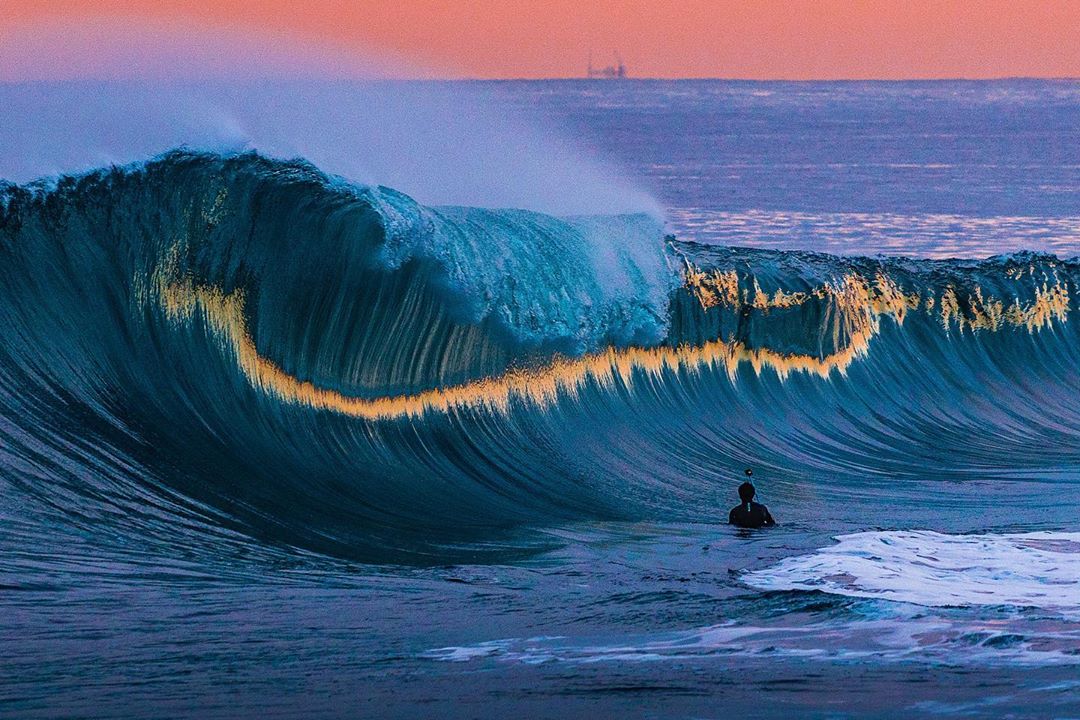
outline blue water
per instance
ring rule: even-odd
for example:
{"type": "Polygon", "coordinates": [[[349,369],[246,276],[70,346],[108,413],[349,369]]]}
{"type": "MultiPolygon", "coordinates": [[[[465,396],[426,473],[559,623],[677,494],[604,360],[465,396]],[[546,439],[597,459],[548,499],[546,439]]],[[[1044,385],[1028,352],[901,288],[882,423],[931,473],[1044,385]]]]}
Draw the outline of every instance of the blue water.
{"type": "Polygon", "coordinates": [[[86,90],[5,86],[0,95],[20,110],[18,131],[0,133],[0,329],[0,711],[10,717],[731,717],[1077,716],[1080,655],[1080,341],[1076,303],[1080,270],[1080,83],[1066,82],[831,84],[549,81],[437,86],[439,93],[474,92],[517,117],[544,117],[582,189],[531,202],[499,202],[551,177],[549,169],[494,195],[477,177],[453,186],[453,164],[395,175],[384,151],[373,178],[345,178],[349,165],[273,153],[260,143],[178,142],[168,133],[121,142],[97,169],[72,141],[57,154],[48,131],[33,158],[35,114],[86,90]],[[747,465],[780,525],[768,531],[740,532],[722,525],[747,465]],[[633,202],[594,189],[606,172],[633,202]]]}
{"type": "Polygon", "coordinates": [[[1080,252],[1078,224],[1080,148],[1075,140],[1080,87],[1075,81],[1020,81],[997,82],[787,83],[688,81],[635,82],[617,90],[590,83],[509,84],[506,93],[523,105],[538,106],[583,138],[598,157],[616,157],[660,197],[674,228],[682,236],[708,242],[849,254],[896,254],[923,257],[984,257],[1020,247],[1070,257],[1080,252]]]}

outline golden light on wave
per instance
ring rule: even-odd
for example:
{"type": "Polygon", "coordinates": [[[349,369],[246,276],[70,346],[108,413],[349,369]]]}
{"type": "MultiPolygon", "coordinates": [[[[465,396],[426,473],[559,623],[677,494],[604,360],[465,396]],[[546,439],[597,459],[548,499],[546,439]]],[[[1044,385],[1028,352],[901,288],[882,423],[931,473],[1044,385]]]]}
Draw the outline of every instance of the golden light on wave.
{"type": "MultiPolygon", "coordinates": [[[[704,309],[745,304],[759,310],[793,307],[812,298],[831,299],[837,310],[833,329],[835,352],[821,356],[780,352],[765,348],[751,348],[741,342],[717,340],[697,345],[614,348],[576,358],[557,357],[541,367],[512,369],[501,375],[415,393],[373,398],[353,397],[294,377],[259,352],[248,328],[243,291],[225,293],[217,288],[198,285],[189,278],[171,282],[159,274],[156,288],[163,310],[173,321],[189,321],[198,313],[253,387],[283,401],[369,420],[417,417],[432,412],[446,413],[461,409],[483,409],[508,412],[516,400],[547,408],[563,396],[571,396],[592,381],[602,387],[629,386],[642,374],[658,377],[669,372],[721,369],[733,378],[743,363],[759,374],[768,367],[784,379],[796,371],[826,378],[835,372],[844,373],[855,360],[867,353],[884,315],[902,324],[907,313],[924,304],[928,311],[935,305],[932,296],[924,302],[918,294],[904,293],[891,279],[880,273],[872,282],[852,273],[837,283],[805,293],[776,293],[770,298],[755,284],[752,293],[741,291],[734,273],[692,274],[688,271],[685,286],[697,295],[704,309]]],[[[1038,288],[1035,301],[1025,308],[1017,302],[1007,308],[999,301],[983,299],[981,291],[961,305],[953,288],[946,289],[938,302],[945,325],[958,321],[961,328],[996,330],[1007,324],[1034,330],[1066,318],[1070,300],[1064,285],[1038,288]]]]}
{"type": "Polygon", "coordinates": [[[860,355],[866,352],[873,333],[869,331],[851,337],[846,348],[821,358],[808,355],[784,354],[765,348],[749,348],[738,342],[711,341],[699,346],[611,349],[577,358],[557,358],[543,367],[511,370],[499,376],[411,394],[373,398],[357,398],[298,379],[282,370],[276,363],[260,355],[247,328],[243,292],[226,294],[215,288],[182,283],[169,285],[162,289],[162,305],[173,320],[189,319],[199,312],[209,328],[236,361],[243,374],[254,387],[284,401],[370,420],[416,417],[428,413],[473,408],[509,411],[515,398],[545,408],[562,396],[574,394],[590,380],[606,388],[618,383],[631,386],[636,372],[657,376],[682,369],[722,368],[732,377],[743,362],[759,373],[768,366],[784,377],[796,371],[827,377],[834,371],[843,371],[860,355]]]}
{"type": "MultiPolygon", "coordinates": [[[[917,293],[906,293],[888,276],[879,272],[872,282],[856,274],[845,275],[837,284],[827,284],[806,292],[777,290],[771,296],[761,289],[755,277],[752,288],[743,290],[735,271],[704,271],[687,262],[684,277],[685,286],[698,300],[704,310],[719,306],[750,307],[763,312],[799,306],[811,300],[829,300],[848,318],[857,322],[869,312],[872,316],[890,315],[902,323],[907,312],[923,306],[928,313],[938,307],[941,324],[946,329],[956,326],[962,331],[999,330],[1007,326],[1021,327],[1031,332],[1050,326],[1054,321],[1066,322],[1071,300],[1067,285],[1057,278],[1045,278],[1043,284],[1034,288],[1034,299],[1025,306],[1016,298],[1008,305],[998,299],[984,296],[982,288],[978,287],[962,299],[953,286],[946,286],[939,298],[930,293],[924,299],[917,293]]],[[[1034,278],[1035,269],[1021,267],[1007,271],[1007,277],[1019,279],[1026,272],[1034,278]]]]}
{"type": "Polygon", "coordinates": [[[947,328],[954,324],[961,329],[996,331],[1006,326],[1023,327],[1030,332],[1049,326],[1054,320],[1065,322],[1070,306],[1070,299],[1067,287],[1059,282],[1052,284],[1046,283],[1035,289],[1035,298],[1028,306],[1021,305],[1017,299],[1006,307],[1002,301],[984,297],[981,288],[976,288],[974,294],[966,300],[966,308],[962,310],[954,288],[949,287],[943,293],[939,302],[942,324],[947,328]]]}

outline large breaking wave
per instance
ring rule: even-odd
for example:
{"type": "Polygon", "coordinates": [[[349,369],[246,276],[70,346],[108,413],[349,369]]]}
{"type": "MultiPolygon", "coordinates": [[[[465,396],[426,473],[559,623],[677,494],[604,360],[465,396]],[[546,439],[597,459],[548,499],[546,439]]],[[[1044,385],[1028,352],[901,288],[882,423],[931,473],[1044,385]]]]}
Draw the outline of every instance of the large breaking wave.
{"type": "Polygon", "coordinates": [[[422,206],[392,189],[352,185],[306,164],[259,157],[173,152],[150,162],[0,190],[0,422],[3,476],[26,509],[98,534],[130,538],[155,522],[182,536],[219,531],[270,544],[376,561],[440,559],[452,552],[478,553],[498,529],[583,519],[712,518],[716,483],[750,461],[796,481],[812,475],[839,485],[918,478],[929,464],[945,479],[1025,476],[1045,466],[1072,473],[1080,466],[1075,292],[1080,266],[1049,256],[1022,254],[979,262],[872,259],[711,247],[669,238],[648,215],[558,218],[527,211],[422,206]]]}

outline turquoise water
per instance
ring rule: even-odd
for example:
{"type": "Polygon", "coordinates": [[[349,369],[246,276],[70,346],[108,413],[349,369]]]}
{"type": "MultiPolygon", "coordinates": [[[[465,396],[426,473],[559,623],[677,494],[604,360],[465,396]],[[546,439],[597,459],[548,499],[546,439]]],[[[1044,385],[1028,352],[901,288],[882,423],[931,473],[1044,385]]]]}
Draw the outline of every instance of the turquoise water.
{"type": "MultiPolygon", "coordinates": [[[[488,101],[547,119],[572,147],[589,202],[618,214],[464,208],[451,187],[385,171],[376,187],[324,173],[333,161],[270,159],[265,148],[158,147],[164,136],[125,142],[114,166],[28,183],[34,169],[57,163],[88,171],[76,154],[31,158],[27,132],[0,134],[8,183],[0,187],[0,638],[0,711],[13,717],[486,716],[714,717],[739,712],[778,717],[1065,716],[1076,714],[1080,597],[1077,292],[1080,207],[1079,92],[1075,83],[766,84],[691,82],[507,82],[479,86],[488,101]],[[747,465],[780,526],[767,532],[736,531],[722,524],[747,465]],[[605,172],[656,203],[618,202],[591,187],[605,172]]],[[[26,132],[41,101],[24,87],[7,87],[26,132]]],[[[52,88],[49,103],[71,102],[71,88],[52,88]]]]}

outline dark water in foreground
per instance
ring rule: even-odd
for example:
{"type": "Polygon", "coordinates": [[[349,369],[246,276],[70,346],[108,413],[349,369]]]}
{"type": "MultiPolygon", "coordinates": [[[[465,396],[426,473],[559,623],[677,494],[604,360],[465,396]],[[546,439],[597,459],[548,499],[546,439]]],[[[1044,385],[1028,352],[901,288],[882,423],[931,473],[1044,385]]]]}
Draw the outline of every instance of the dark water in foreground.
{"type": "Polygon", "coordinates": [[[500,717],[515,714],[551,718],[623,713],[636,717],[724,717],[731,707],[768,716],[1067,716],[1076,710],[1075,657],[1041,657],[1023,646],[1040,638],[1073,654],[1079,640],[1075,624],[1054,613],[1009,608],[933,609],[812,592],[756,593],[737,583],[737,571],[829,543],[826,535],[799,524],[748,538],[702,526],[595,525],[552,532],[568,545],[537,563],[419,570],[351,567],[304,569],[292,558],[260,563],[232,578],[166,576],[146,568],[114,566],[114,576],[87,579],[81,588],[42,587],[6,591],[4,623],[18,641],[4,642],[5,712],[14,717],[55,716],[223,717],[317,715],[500,717]]]}
{"type": "Polygon", "coordinates": [[[732,717],[1080,717],[1080,451],[1078,293],[1080,235],[1080,91],[1075,83],[769,84],[540,82],[497,85],[512,104],[541,109],[575,132],[584,152],[618,159],[646,181],[669,210],[667,229],[645,216],[555,218],[522,211],[428,208],[390,189],[358,188],[309,166],[246,154],[182,152],[77,178],[0,189],[0,717],[732,717]],[[764,533],[721,525],[747,464],[781,525],[764,533]],[[907,260],[845,255],[904,254],[907,260]]]}

